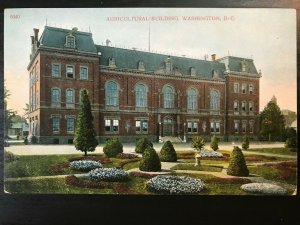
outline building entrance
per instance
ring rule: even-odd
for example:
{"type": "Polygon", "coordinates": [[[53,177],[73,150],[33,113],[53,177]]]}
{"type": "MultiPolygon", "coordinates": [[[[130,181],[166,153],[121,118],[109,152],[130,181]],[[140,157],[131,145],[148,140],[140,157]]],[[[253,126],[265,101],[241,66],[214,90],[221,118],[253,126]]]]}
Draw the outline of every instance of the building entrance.
{"type": "Polygon", "coordinates": [[[163,136],[173,136],[174,134],[174,124],[172,119],[170,118],[164,118],[163,125],[163,136]]]}

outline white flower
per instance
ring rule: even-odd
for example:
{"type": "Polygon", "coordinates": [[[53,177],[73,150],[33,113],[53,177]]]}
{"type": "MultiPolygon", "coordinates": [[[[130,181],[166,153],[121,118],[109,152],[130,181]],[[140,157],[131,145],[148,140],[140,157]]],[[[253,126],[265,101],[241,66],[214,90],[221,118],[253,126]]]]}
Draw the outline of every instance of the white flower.
{"type": "Polygon", "coordinates": [[[111,168],[98,168],[89,172],[89,176],[92,180],[101,181],[124,181],[128,180],[129,176],[128,173],[121,169],[111,168]]]}
{"type": "Polygon", "coordinates": [[[247,192],[262,194],[272,195],[282,195],[287,194],[287,190],[277,185],[266,183],[248,183],[250,184],[245,184],[240,187],[243,190],[247,192]]]}
{"type": "Polygon", "coordinates": [[[167,175],[159,175],[147,181],[147,188],[151,191],[152,191],[160,193],[181,194],[195,194],[202,191],[203,190],[205,185],[204,184],[201,179],[196,179],[185,176],[167,175]]]}
{"type": "Polygon", "coordinates": [[[204,149],[200,151],[200,156],[203,157],[207,157],[222,158],[223,156],[223,154],[215,151],[204,149]]]}
{"type": "Polygon", "coordinates": [[[90,160],[80,160],[78,161],[74,161],[70,163],[70,166],[72,169],[84,171],[89,171],[97,168],[101,168],[102,166],[103,165],[99,162],[90,160]]]}

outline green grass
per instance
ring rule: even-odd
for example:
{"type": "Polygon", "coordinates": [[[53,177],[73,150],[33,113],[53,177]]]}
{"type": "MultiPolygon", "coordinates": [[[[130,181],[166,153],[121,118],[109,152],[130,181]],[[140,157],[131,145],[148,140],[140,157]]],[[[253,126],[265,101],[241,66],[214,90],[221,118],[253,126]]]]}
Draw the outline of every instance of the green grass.
{"type": "Polygon", "coordinates": [[[5,190],[11,193],[31,193],[52,194],[113,194],[114,192],[113,190],[109,189],[101,189],[81,188],[67,185],[64,178],[45,178],[47,179],[29,180],[9,181],[5,181],[5,190]]]}
{"type": "Polygon", "coordinates": [[[184,164],[179,164],[177,165],[172,167],[171,169],[176,170],[189,170],[202,171],[217,172],[221,172],[223,168],[223,166],[216,166],[204,165],[194,166],[194,164],[186,163],[184,164]]]}
{"type": "Polygon", "coordinates": [[[248,151],[259,152],[264,153],[268,153],[282,155],[287,155],[296,156],[297,154],[297,152],[294,152],[292,151],[288,148],[263,148],[255,149],[252,148],[247,150],[248,151]]]}
{"type": "Polygon", "coordinates": [[[19,159],[15,161],[7,163],[5,163],[4,168],[4,173],[6,178],[22,177],[41,176],[46,176],[51,175],[48,170],[53,166],[59,163],[61,163],[65,161],[68,161],[69,158],[81,156],[82,155],[37,155],[33,156],[19,156],[19,159]]]}
{"type": "Polygon", "coordinates": [[[134,168],[138,168],[139,167],[140,161],[135,161],[137,162],[131,162],[124,165],[123,168],[125,170],[129,170],[134,168]]]}
{"type": "Polygon", "coordinates": [[[152,194],[152,193],[147,191],[146,188],[146,184],[148,180],[149,179],[144,178],[136,177],[131,176],[129,182],[126,183],[126,186],[132,190],[133,190],[139,193],[140,194],[152,194]]]}

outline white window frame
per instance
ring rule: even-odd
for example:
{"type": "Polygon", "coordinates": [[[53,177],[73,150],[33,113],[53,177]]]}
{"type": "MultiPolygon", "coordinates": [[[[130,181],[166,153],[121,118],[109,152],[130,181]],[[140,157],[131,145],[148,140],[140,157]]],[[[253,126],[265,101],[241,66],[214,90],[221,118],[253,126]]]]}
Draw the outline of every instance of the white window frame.
{"type": "Polygon", "coordinates": [[[51,106],[54,107],[61,107],[61,89],[56,87],[52,87],[54,88],[51,88],[51,106]],[[58,92],[58,99],[54,99],[53,96],[54,96],[53,93],[54,90],[57,90],[58,92]],[[53,101],[56,100],[58,101],[53,101]]]}
{"type": "Polygon", "coordinates": [[[234,93],[239,93],[239,83],[234,83],[234,93]]]}
{"type": "Polygon", "coordinates": [[[119,120],[117,119],[105,119],[104,122],[105,133],[119,133],[119,120]],[[106,129],[109,127],[109,130],[106,129]]]}
{"type": "Polygon", "coordinates": [[[210,111],[213,112],[219,112],[220,110],[220,95],[219,91],[218,91],[214,89],[213,88],[210,92],[210,111]],[[215,93],[216,93],[216,95],[212,94],[215,93]]]}
{"type": "Polygon", "coordinates": [[[70,48],[75,48],[76,44],[75,46],[75,37],[72,35],[67,35],[66,38],[65,47],[70,48]],[[67,41],[71,39],[72,41],[71,42],[67,41]],[[69,45],[69,43],[72,43],[72,45],[69,45]]]}
{"type": "Polygon", "coordinates": [[[138,119],[135,121],[136,133],[139,134],[148,134],[149,128],[149,120],[145,119],[138,119]]]}
{"type": "Polygon", "coordinates": [[[61,77],[61,64],[59,63],[52,63],[51,66],[51,76],[55,78],[57,78],[61,77]],[[54,74],[54,66],[58,66],[58,74],[56,74],[58,75],[54,74]]]}
{"type": "Polygon", "coordinates": [[[66,91],[66,97],[65,95],[66,99],[66,108],[75,108],[75,90],[71,88],[67,88],[66,91]],[[69,99],[68,92],[71,91],[72,91],[72,101],[69,101],[69,99]]]}
{"type": "Polygon", "coordinates": [[[52,132],[55,133],[59,133],[60,131],[60,116],[52,116],[52,132]],[[58,120],[56,122],[58,123],[53,123],[56,121],[54,120],[58,120]]]}
{"type": "Polygon", "coordinates": [[[164,108],[166,109],[170,109],[174,108],[174,95],[175,93],[174,88],[168,85],[166,86],[165,86],[163,91],[164,101],[164,108]],[[166,92],[169,90],[170,90],[170,92],[166,92]]]}
{"type": "Polygon", "coordinates": [[[245,134],[246,134],[247,130],[247,123],[248,122],[244,121],[242,123],[242,133],[245,134]]]}
{"type": "Polygon", "coordinates": [[[187,121],[187,133],[190,134],[197,134],[199,130],[199,128],[198,130],[199,126],[198,121],[187,121]]]}
{"type": "Polygon", "coordinates": [[[74,134],[75,128],[75,118],[73,117],[67,117],[66,120],[67,118],[66,125],[67,133],[70,134],[74,134]],[[70,125],[69,121],[72,120],[73,120],[73,125],[71,130],[69,130],[70,125]]]}
{"type": "Polygon", "coordinates": [[[69,79],[75,79],[75,66],[70,64],[67,64],[66,67],[66,78],[69,79]],[[73,71],[73,77],[71,78],[72,77],[68,77],[68,67],[72,67],[73,71]]]}
{"type": "Polygon", "coordinates": [[[197,90],[196,90],[193,88],[189,88],[187,91],[187,109],[190,111],[197,111],[198,107],[198,97],[197,90]],[[191,91],[194,92],[191,96],[191,91]]]}
{"type": "Polygon", "coordinates": [[[210,124],[210,131],[211,133],[220,134],[221,130],[221,122],[219,121],[211,121],[210,124]],[[219,129],[218,131],[216,130],[219,129]]]}
{"type": "Polygon", "coordinates": [[[239,126],[239,122],[238,121],[234,121],[234,133],[237,134],[238,134],[240,130],[239,126]]]}
{"type": "Polygon", "coordinates": [[[146,94],[148,94],[147,87],[145,84],[139,83],[135,86],[135,102],[136,108],[146,108],[148,107],[147,102],[148,95],[146,94]],[[139,89],[140,86],[141,88],[142,86],[143,90],[139,89]]]}
{"type": "Polygon", "coordinates": [[[247,101],[242,101],[242,107],[241,105],[242,112],[246,112],[247,111],[246,102],[247,101]]]}
{"type": "Polygon", "coordinates": [[[88,76],[89,78],[88,74],[89,76],[88,71],[88,67],[86,66],[80,66],[80,73],[79,77],[81,77],[78,79],[83,80],[88,80],[88,76]],[[81,69],[86,69],[86,73],[84,78],[82,72],[83,71],[85,71],[81,69]]]}
{"type": "Polygon", "coordinates": [[[242,94],[247,94],[247,84],[246,83],[242,83],[242,94]]]}
{"type": "Polygon", "coordinates": [[[249,84],[249,94],[254,94],[254,85],[253,84],[249,84]]]}
{"type": "Polygon", "coordinates": [[[118,107],[119,105],[119,85],[116,81],[112,80],[110,80],[105,83],[105,103],[107,107],[118,107]],[[114,89],[109,89],[109,85],[111,84],[115,85],[116,88],[114,89]],[[114,91],[116,92],[113,92],[114,91]]]}

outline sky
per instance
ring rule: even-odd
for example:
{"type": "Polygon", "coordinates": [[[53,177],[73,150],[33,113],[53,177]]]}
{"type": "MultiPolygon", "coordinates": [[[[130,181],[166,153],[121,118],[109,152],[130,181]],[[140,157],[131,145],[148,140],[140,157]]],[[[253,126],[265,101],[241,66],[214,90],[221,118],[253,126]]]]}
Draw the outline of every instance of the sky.
{"type": "Polygon", "coordinates": [[[123,8],[115,9],[38,9],[33,9],[5,9],[4,22],[4,72],[5,84],[11,95],[8,100],[8,108],[16,110],[20,115],[24,113],[23,109],[29,101],[29,77],[27,69],[31,47],[30,37],[33,33],[33,28],[40,28],[39,37],[42,33],[45,25],[70,29],[76,27],[81,31],[91,31],[95,44],[105,44],[108,38],[111,42],[111,46],[148,51],[149,43],[149,26],[150,28],[150,51],[179,56],[185,55],[186,57],[202,59],[207,55],[216,54],[217,59],[228,55],[253,59],[257,70],[261,70],[262,76],[260,80],[260,109],[261,111],[275,94],[277,102],[281,109],[287,109],[297,112],[296,27],[296,11],[292,9],[244,9],[174,8],[143,8],[133,9],[123,8]]]}

